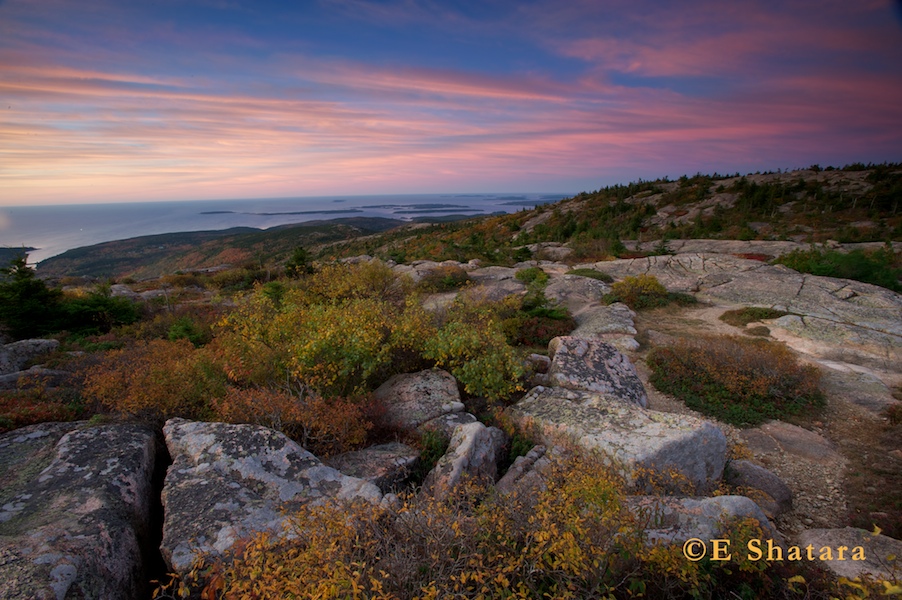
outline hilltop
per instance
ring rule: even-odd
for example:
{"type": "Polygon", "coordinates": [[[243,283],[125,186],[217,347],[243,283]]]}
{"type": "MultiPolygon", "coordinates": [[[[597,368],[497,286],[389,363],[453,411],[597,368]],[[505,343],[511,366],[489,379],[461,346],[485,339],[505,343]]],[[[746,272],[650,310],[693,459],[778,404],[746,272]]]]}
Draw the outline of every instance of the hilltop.
{"type": "Polygon", "coordinates": [[[793,241],[806,244],[833,240],[844,243],[897,241],[902,239],[902,164],[866,165],[857,164],[839,168],[813,166],[807,169],[772,173],[684,176],[675,181],[665,178],[608,187],[512,214],[464,218],[449,222],[405,222],[386,219],[347,218],[290,225],[263,231],[247,229],[148,236],[76,249],[41,262],[39,270],[43,277],[77,276],[142,278],[207,269],[225,264],[269,266],[283,264],[298,245],[307,249],[314,258],[329,260],[365,254],[397,262],[417,260],[481,260],[503,265],[536,258],[563,258],[572,261],[630,256],[635,250],[663,252],[669,240],[690,239],[793,241]]]}

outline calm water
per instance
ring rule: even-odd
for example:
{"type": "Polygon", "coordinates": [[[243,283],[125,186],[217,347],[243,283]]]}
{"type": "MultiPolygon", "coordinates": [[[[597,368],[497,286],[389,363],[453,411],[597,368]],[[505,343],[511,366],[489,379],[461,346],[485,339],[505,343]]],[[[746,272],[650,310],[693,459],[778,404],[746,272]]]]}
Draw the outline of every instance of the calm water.
{"type": "Polygon", "coordinates": [[[0,207],[0,246],[38,248],[29,254],[29,263],[36,263],[70,249],[111,241],[146,235],[187,231],[218,230],[241,226],[265,229],[275,226],[306,221],[359,216],[376,216],[407,220],[417,217],[456,214],[478,215],[496,212],[512,212],[561,199],[572,194],[509,193],[501,194],[356,196],[141,203],[69,205],[29,207],[0,207]]]}

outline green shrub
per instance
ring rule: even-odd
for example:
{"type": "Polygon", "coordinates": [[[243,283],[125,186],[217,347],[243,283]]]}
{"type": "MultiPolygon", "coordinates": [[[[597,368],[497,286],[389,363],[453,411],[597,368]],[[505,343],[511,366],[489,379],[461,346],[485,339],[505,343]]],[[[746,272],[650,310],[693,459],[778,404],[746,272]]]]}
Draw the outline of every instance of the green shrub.
{"type": "Polygon", "coordinates": [[[824,405],[824,397],[819,388],[819,372],[814,366],[800,366],[793,354],[784,346],[765,341],[730,337],[703,337],[692,341],[685,341],[672,346],[653,349],[648,356],[648,363],[652,370],[650,381],[657,389],[675,396],[692,408],[737,426],[754,426],[767,419],[778,419],[824,405]]]}
{"type": "Polygon", "coordinates": [[[817,275],[851,279],[876,285],[902,293],[900,261],[902,257],[896,255],[889,244],[886,247],[870,252],[858,249],[845,253],[830,249],[813,247],[808,250],[795,250],[774,260],[774,264],[782,264],[797,271],[817,275]]]}
{"type": "Polygon", "coordinates": [[[607,273],[590,268],[581,268],[577,269],[573,269],[565,273],[568,275],[576,275],[595,279],[607,283],[613,283],[614,280],[612,276],[607,273]]]}
{"type": "Polygon", "coordinates": [[[543,287],[547,284],[549,277],[540,267],[531,267],[519,270],[515,274],[516,279],[528,285],[533,284],[543,287]]]}
{"type": "Polygon", "coordinates": [[[446,369],[461,383],[468,394],[484,397],[491,400],[503,398],[521,389],[519,382],[524,373],[523,365],[509,345],[498,321],[488,320],[475,323],[454,320],[447,323],[426,341],[423,354],[427,358],[435,361],[436,365],[446,369]]]}

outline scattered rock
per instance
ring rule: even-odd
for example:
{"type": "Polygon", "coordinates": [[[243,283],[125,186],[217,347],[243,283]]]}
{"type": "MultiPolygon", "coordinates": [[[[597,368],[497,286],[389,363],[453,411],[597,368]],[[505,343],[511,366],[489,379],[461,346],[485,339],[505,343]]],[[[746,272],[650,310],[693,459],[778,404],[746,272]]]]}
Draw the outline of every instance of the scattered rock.
{"type": "Polygon", "coordinates": [[[419,459],[419,452],[413,447],[397,442],[373,446],[357,451],[345,453],[327,458],[323,462],[328,466],[338,470],[345,475],[369,481],[378,487],[384,493],[395,491],[403,484],[419,459]]]}
{"type": "Polygon", "coordinates": [[[625,472],[636,485],[640,468],[665,472],[671,470],[681,473],[696,491],[705,491],[721,477],[725,463],[726,439],[722,431],[711,423],[692,417],[648,410],[603,394],[557,388],[536,387],[508,410],[511,417],[529,430],[534,426],[542,444],[553,445],[562,436],[589,450],[599,450],[609,455],[621,464],[625,472]]]}
{"type": "Polygon", "coordinates": [[[743,460],[733,460],[727,464],[724,474],[725,482],[732,485],[748,487],[761,492],[766,498],[754,498],[761,508],[772,517],[792,511],[792,491],[779,477],[770,471],[749,461],[743,460]]]}
{"type": "Polygon", "coordinates": [[[375,397],[383,402],[386,407],[385,419],[394,427],[401,429],[414,429],[425,422],[447,414],[460,412],[464,410],[456,380],[446,371],[431,369],[418,372],[395,375],[379,387],[374,393],[375,397]]]}
{"type": "Polygon", "coordinates": [[[570,389],[596,392],[644,407],[648,404],[646,393],[634,366],[627,357],[616,349],[613,345],[596,340],[565,336],[554,338],[549,345],[549,352],[552,356],[552,363],[548,374],[553,385],[570,389]]]}
{"type": "Polygon", "coordinates": [[[313,455],[279,432],[253,425],[193,422],[182,419],[170,419],[164,427],[166,442],[173,461],[167,472],[162,497],[165,512],[161,550],[170,568],[182,575],[189,570],[196,554],[202,553],[216,557],[225,555],[238,539],[266,531],[282,534],[288,512],[310,502],[321,502],[332,498],[345,500],[364,499],[378,503],[383,497],[376,485],[358,478],[345,476],[335,469],[325,466],[313,455]]]}
{"type": "Polygon", "coordinates": [[[449,440],[458,426],[477,422],[478,420],[474,415],[464,412],[456,412],[443,415],[430,420],[417,427],[417,431],[422,433],[428,431],[435,431],[439,432],[449,440]]]}
{"type": "Polygon", "coordinates": [[[455,430],[445,454],[427,476],[423,486],[424,492],[431,494],[437,498],[444,498],[465,478],[488,481],[494,483],[497,476],[497,465],[506,437],[500,429],[493,427],[487,427],[481,423],[477,422],[458,426],[455,430]]]}
{"type": "Polygon", "coordinates": [[[838,576],[852,579],[868,573],[878,577],[887,578],[891,576],[892,566],[887,557],[893,554],[896,558],[896,566],[898,570],[898,561],[902,560],[902,541],[882,535],[874,535],[868,531],[851,527],[835,529],[814,529],[802,531],[799,535],[799,545],[804,548],[811,544],[814,556],[820,558],[822,548],[830,548],[832,557],[828,560],[822,560],[822,564],[838,576]],[[861,547],[864,554],[864,560],[852,560],[856,547],[861,547]],[[846,547],[845,556],[841,561],[838,557],[839,547],[846,547]]]}
{"type": "Polygon", "coordinates": [[[537,373],[545,374],[549,371],[551,364],[551,359],[547,356],[539,354],[529,354],[526,359],[527,364],[537,373]]]}
{"type": "Polygon", "coordinates": [[[505,494],[517,493],[522,496],[528,494],[534,494],[544,489],[543,471],[551,465],[546,446],[542,445],[536,445],[526,455],[517,457],[514,462],[505,474],[496,484],[496,490],[505,494]]]}
{"type": "Polygon", "coordinates": [[[138,425],[111,425],[90,427],[82,423],[46,423],[22,428],[0,436],[0,595],[4,598],[136,598],[146,594],[146,574],[142,547],[146,547],[153,493],[152,480],[157,450],[156,436],[151,429],[138,425]]]}
{"type": "Polygon", "coordinates": [[[38,357],[56,350],[59,346],[59,341],[50,339],[27,339],[0,346],[0,375],[14,373],[23,370],[28,362],[38,357]]]}

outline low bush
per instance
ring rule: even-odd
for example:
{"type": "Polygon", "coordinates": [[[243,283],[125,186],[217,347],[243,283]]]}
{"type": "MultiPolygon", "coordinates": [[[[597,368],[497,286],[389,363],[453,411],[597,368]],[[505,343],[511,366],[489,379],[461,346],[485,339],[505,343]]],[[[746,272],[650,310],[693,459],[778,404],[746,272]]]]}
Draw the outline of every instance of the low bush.
{"type": "Polygon", "coordinates": [[[627,276],[621,281],[615,282],[610,293],[604,295],[602,300],[608,304],[621,302],[636,310],[665,306],[672,303],[676,303],[685,306],[694,304],[698,301],[691,294],[669,292],[653,275],[641,274],[636,276],[627,276]]]}
{"type": "Polygon", "coordinates": [[[576,275],[595,279],[607,283],[613,283],[614,280],[612,276],[607,273],[590,268],[578,268],[566,272],[567,275],[576,275]]]}
{"type": "Polygon", "coordinates": [[[524,373],[524,367],[506,338],[498,322],[491,320],[474,323],[457,320],[452,320],[439,329],[435,335],[426,340],[423,355],[440,367],[446,369],[461,383],[468,394],[484,397],[491,400],[503,398],[521,389],[519,380],[524,373]]]}
{"type": "Polygon", "coordinates": [[[175,341],[157,340],[138,342],[132,346],[108,352],[87,374],[84,381],[84,396],[89,400],[98,402],[109,409],[159,422],[172,417],[203,418],[210,416],[210,400],[225,393],[226,380],[222,370],[203,349],[196,349],[189,341],[183,339],[175,341]]]}
{"type": "Polygon", "coordinates": [[[535,346],[546,347],[553,338],[568,335],[577,327],[576,321],[565,311],[563,314],[551,316],[545,315],[531,316],[527,315],[518,320],[516,330],[510,337],[510,342],[515,345],[526,346],[535,346]]]}
{"type": "Polygon", "coordinates": [[[366,441],[368,432],[372,426],[362,410],[364,400],[354,401],[344,398],[325,398],[318,396],[300,397],[283,391],[270,389],[245,389],[229,388],[223,395],[212,399],[211,404],[215,418],[232,423],[249,423],[263,426],[282,432],[319,457],[323,457],[356,449],[366,441]]]}
{"type": "Polygon", "coordinates": [[[845,253],[830,249],[813,247],[808,250],[795,250],[774,260],[774,264],[782,264],[797,271],[817,275],[851,279],[873,284],[902,293],[902,255],[897,255],[888,244],[886,247],[870,252],[858,249],[845,253]]]}
{"type": "Polygon", "coordinates": [[[737,426],[754,426],[767,419],[778,419],[824,405],[824,397],[819,388],[819,373],[815,367],[799,365],[793,354],[784,346],[762,340],[727,337],[703,337],[692,341],[685,341],[672,346],[655,348],[649,353],[647,361],[652,370],[650,381],[656,388],[679,398],[692,408],[737,426]]]}
{"type": "Polygon", "coordinates": [[[454,265],[442,265],[428,272],[419,282],[419,287],[425,291],[430,292],[445,292],[457,290],[467,284],[470,280],[468,273],[461,267],[454,265]]]}
{"type": "Polygon", "coordinates": [[[516,279],[528,285],[534,284],[543,288],[547,283],[550,277],[541,268],[536,266],[518,270],[515,274],[516,279]]]}
{"type": "Polygon", "coordinates": [[[0,433],[38,423],[57,421],[74,421],[85,417],[87,411],[82,400],[74,390],[69,389],[47,390],[40,386],[32,389],[0,392],[0,433]]]}
{"type": "Polygon", "coordinates": [[[760,321],[766,319],[775,319],[791,313],[770,308],[760,307],[744,307],[744,308],[726,311],[718,318],[726,323],[740,328],[744,327],[750,323],[760,321]]]}

